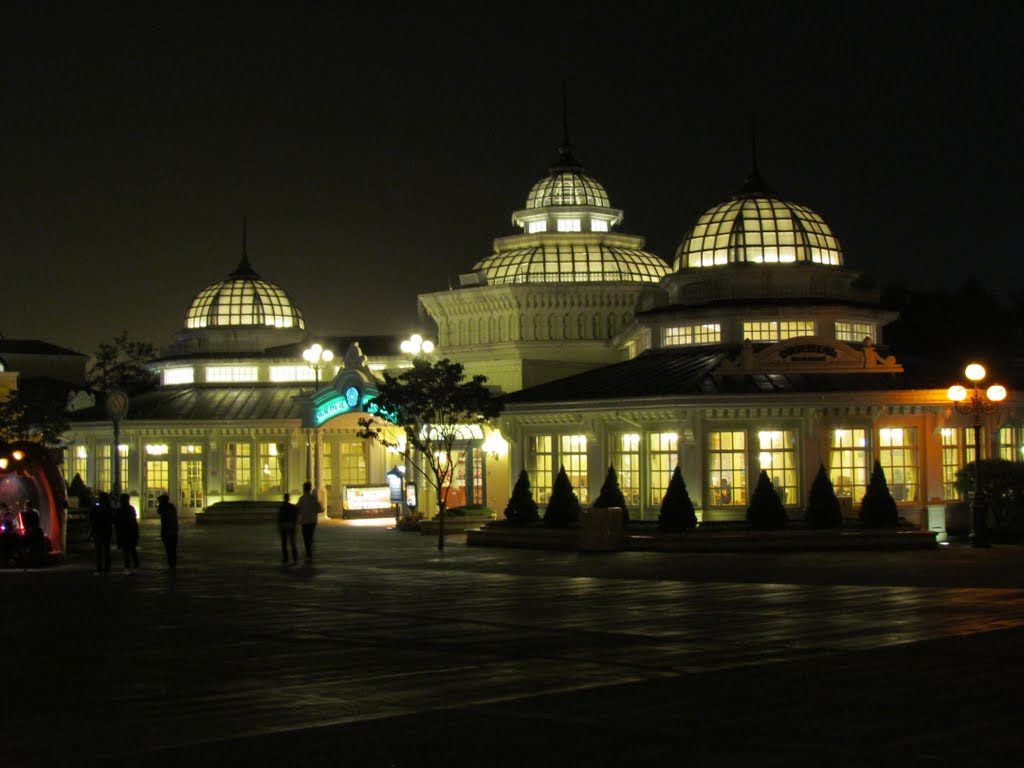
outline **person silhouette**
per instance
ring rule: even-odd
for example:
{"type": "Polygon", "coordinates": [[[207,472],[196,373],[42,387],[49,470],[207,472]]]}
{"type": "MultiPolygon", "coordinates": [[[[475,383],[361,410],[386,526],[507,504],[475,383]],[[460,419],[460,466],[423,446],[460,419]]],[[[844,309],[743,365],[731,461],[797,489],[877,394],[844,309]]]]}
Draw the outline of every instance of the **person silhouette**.
{"type": "Polygon", "coordinates": [[[110,551],[114,519],[114,513],[111,502],[110,494],[106,492],[100,492],[90,514],[91,531],[94,544],[96,561],[96,575],[109,573],[111,553],[110,551]]]}
{"type": "Polygon", "coordinates": [[[119,499],[119,506],[116,514],[115,525],[117,540],[117,545],[122,551],[125,572],[130,573],[134,570],[139,568],[139,561],[137,548],[139,537],[139,528],[136,509],[130,503],[130,494],[120,494],[119,499]]]}
{"type": "Polygon", "coordinates": [[[160,534],[165,550],[168,568],[172,572],[176,571],[178,536],[179,531],[178,524],[178,513],[175,505],[169,501],[169,494],[163,493],[158,496],[157,514],[160,518],[160,534]]]}
{"type": "Polygon", "coordinates": [[[282,557],[282,562],[286,564],[289,562],[289,544],[293,563],[298,561],[296,542],[296,522],[298,514],[298,507],[290,502],[290,494],[285,493],[281,504],[278,510],[278,528],[280,536],[282,557]]]}
{"type": "Polygon", "coordinates": [[[312,485],[310,481],[306,481],[303,485],[303,493],[297,504],[305,551],[305,561],[308,563],[313,561],[313,544],[315,531],[318,520],[322,511],[322,507],[315,494],[311,491],[312,485]]]}

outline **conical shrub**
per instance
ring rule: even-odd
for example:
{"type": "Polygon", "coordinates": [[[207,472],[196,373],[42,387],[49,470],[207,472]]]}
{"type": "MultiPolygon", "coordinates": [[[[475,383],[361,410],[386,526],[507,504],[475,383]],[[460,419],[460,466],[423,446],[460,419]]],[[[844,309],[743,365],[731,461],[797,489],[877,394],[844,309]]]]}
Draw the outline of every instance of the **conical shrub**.
{"type": "Polygon", "coordinates": [[[678,463],[671,478],[660,508],[659,517],[659,528],[664,531],[675,532],[694,529],[697,525],[697,519],[695,509],[682,476],[678,463]]]}
{"type": "Polygon", "coordinates": [[[787,524],[787,518],[784,506],[766,471],[762,470],[746,513],[747,519],[753,528],[761,530],[771,530],[784,529],[787,524]]]}
{"type": "Polygon", "coordinates": [[[810,489],[808,505],[805,511],[805,520],[808,527],[818,529],[840,528],[842,524],[842,512],[839,500],[835,493],[833,485],[827,473],[823,464],[821,464],[810,489]]]}
{"type": "Polygon", "coordinates": [[[888,487],[885,475],[880,462],[876,459],[868,487],[861,503],[859,515],[862,525],[869,528],[894,527],[898,526],[898,507],[888,487]]]}
{"type": "Polygon", "coordinates": [[[544,526],[554,528],[568,528],[577,524],[580,517],[580,504],[563,466],[559,471],[554,481],[550,498],[544,514],[544,526]]]}
{"type": "Polygon", "coordinates": [[[624,520],[628,520],[628,510],[624,496],[619,485],[617,473],[613,466],[609,466],[605,480],[602,486],[598,497],[593,506],[603,508],[618,507],[623,510],[623,516],[624,520]]]}
{"type": "Polygon", "coordinates": [[[504,514],[509,523],[515,525],[527,525],[539,521],[539,507],[533,497],[529,477],[527,472],[524,468],[520,473],[512,492],[511,496],[505,509],[504,514]]]}

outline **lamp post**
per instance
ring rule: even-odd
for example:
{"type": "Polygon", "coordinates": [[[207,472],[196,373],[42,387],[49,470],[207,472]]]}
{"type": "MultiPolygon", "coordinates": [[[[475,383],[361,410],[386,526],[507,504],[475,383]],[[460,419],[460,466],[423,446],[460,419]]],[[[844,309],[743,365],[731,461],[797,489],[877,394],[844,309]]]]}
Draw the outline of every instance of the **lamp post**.
{"type": "Polygon", "coordinates": [[[422,354],[431,354],[435,348],[434,342],[424,338],[419,334],[412,334],[410,338],[401,342],[400,348],[403,353],[415,356],[422,354]]]}
{"type": "MultiPolygon", "coordinates": [[[[313,481],[317,497],[326,512],[327,506],[326,491],[323,483],[322,462],[322,455],[320,441],[320,431],[319,424],[315,424],[313,431],[313,481]]],[[[315,390],[319,389],[321,371],[327,368],[333,359],[334,353],[330,350],[315,342],[312,346],[303,351],[303,357],[310,368],[315,372],[315,390]]]]}
{"type": "Polygon", "coordinates": [[[959,413],[973,416],[975,455],[974,490],[971,508],[972,516],[972,531],[970,537],[971,547],[990,547],[987,524],[987,504],[981,481],[982,442],[981,438],[982,414],[994,414],[998,403],[1006,398],[1006,389],[998,384],[991,385],[982,393],[979,384],[986,376],[985,367],[976,363],[971,363],[965,369],[965,375],[972,383],[971,391],[959,384],[951,386],[947,392],[947,396],[959,413]]]}

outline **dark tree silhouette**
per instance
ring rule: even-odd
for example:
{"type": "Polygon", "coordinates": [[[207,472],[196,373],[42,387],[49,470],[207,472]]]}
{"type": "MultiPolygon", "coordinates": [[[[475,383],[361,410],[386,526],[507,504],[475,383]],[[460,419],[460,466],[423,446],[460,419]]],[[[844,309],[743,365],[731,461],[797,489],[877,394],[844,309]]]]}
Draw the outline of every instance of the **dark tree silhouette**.
{"type": "Polygon", "coordinates": [[[512,525],[527,525],[539,521],[539,508],[533,497],[529,477],[527,472],[524,468],[520,473],[504,512],[506,518],[512,525]]]}
{"type": "Polygon", "coordinates": [[[784,529],[788,523],[785,508],[766,471],[762,470],[746,513],[747,519],[753,528],[761,530],[771,530],[784,529]]]}
{"type": "Polygon", "coordinates": [[[886,527],[896,527],[898,523],[898,509],[895,501],[888,487],[885,475],[880,463],[876,459],[867,490],[861,504],[859,516],[863,526],[871,528],[886,527]]]}
{"type": "Polygon", "coordinates": [[[805,513],[805,520],[808,527],[817,529],[840,528],[842,524],[842,511],[832,483],[823,464],[821,464],[810,489],[808,504],[805,513]]]}
{"type": "Polygon", "coordinates": [[[598,497],[593,506],[603,508],[618,507],[623,510],[623,519],[628,521],[628,510],[625,499],[618,482],[617,473],[613,466],[609,466],[605,480],[602,486],[598,497]]]}
{"type": "Polygon", "coordinates": [[[551,496],[544,514],[544,526],[552,528],[568,528],[577,524],[580,517],[580,504],[563,466],[561,466],[554,482],[551,496]]]}
{"type": "Polygon", "coordinates": [[[665,531],[676,532],[696,529],[697,519],[695,509],[680,471],[678,463],[671,478],[660,508],[659,517],[659,527],[665,531]]]}

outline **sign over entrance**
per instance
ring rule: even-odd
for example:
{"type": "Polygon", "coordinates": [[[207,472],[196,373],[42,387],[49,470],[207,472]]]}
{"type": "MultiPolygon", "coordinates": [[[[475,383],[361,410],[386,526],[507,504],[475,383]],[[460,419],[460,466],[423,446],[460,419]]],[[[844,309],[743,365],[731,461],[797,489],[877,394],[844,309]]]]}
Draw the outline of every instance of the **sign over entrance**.
{"type": "Polygon", "coordinates": [[[748,339],[739,355],[722,363],[718,370],[723,374],[785,373],[900,373],[904,368],[891,356],[880,356],[873,344],[867,339],[860,349],[838,340],[815,336],[789,339],[756,351],[748,339]]]}

